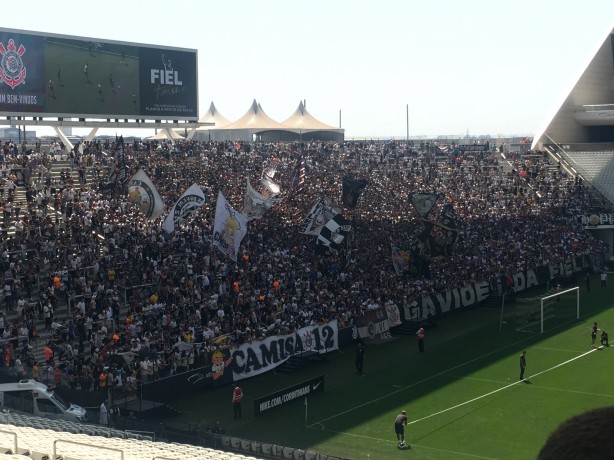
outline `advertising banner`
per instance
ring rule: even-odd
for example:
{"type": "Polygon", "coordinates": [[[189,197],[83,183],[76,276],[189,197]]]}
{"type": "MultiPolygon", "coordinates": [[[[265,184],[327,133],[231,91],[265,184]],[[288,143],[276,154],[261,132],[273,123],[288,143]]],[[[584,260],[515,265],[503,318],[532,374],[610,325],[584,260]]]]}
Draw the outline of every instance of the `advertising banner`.
{"type": "Polygon", "coordinates": [[[318,377],[305,381],[258,399],[254,399],[254,415],[257,417],[270,410],[275,408],[280,407],[295,401],[304,401],[307,397],[324,391],[324,374],[318,377]]]}
{"type": "MultiPolygon", "coordinates": [[[[451,289],[441,293],[431,294],[404,306],[404,316],[406,320],[412,319],[417,320],[426,319],[429,314],[436,315],[463,308],[469,307],[485,300],[490,295],[492,288],[487,281],[480,281],[463,287],[451,289]]],[[[593,255],[572,257],[557,265],[545,265],[512,274],[514,292],[520,292],[538,286],[545,285],[548,281],[560,276],[571,276],[576,273],[589,269],[595,270],[600,268],[599,258],[593,255]]]]}

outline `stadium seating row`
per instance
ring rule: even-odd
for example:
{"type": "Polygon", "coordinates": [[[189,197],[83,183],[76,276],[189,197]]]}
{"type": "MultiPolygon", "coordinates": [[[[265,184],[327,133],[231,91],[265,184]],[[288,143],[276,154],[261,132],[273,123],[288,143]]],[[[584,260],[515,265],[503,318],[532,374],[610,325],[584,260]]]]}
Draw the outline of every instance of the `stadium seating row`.
{"type": "MultiPolygon", "coordinates": [[[[192,459],[215,460],[257,460],[256,457],[185,444],[157,442],[144,439],[118,438],[112,436],[113,432],[99,428],[106,435],[111,433],[111,437],[87,434],[83,432],[75,433],[66,431],[60,432],[46,428],[42,428],[48,420],[31,417],[16,416],[12,413],[10,417],[24,422],[23,418],[38,419],[26,421],[20,426],[5,422],[0,423],[0,451],[12,454],[19,454],[21,458],[30,458],[34,460],[43,460],[60,457],[64,460],[109,460],[119,458],[117,453],[123,453],[124,460],[151,460],[156,459],[185,460],[192,459]]],[[[7,419],[9,414],[3,414],[7,419]]]]}
{"type": "Polygon", "coordinates": [[[236,452],[240,452],[252,455],[261,455],[267,458],[301,460],[341,460],[340,458],[301,449],[286,447],[268,443],[263,443],[256,441],[252,441],[235,437],[223,436],[221,440],[223,446],[236,452]]]}
{"type": "Polygon", "coordinates": [[[98,426],[60,420],[53,420],[7,412],[0,412],[0,452],[5,452],[5,458],[30,458],[36,460],[44,460],[58,454],[65,460],[75,460],[79,459],[98,460],[117,459],[119,450],[123,452],[125,460],[164,460],[202,459],[209,460],[242,460],[262,458],[301,460],[340,460],[339,458],[310,451],[227,436],[221,436],[222,447],[230,452],[186,444],[155,442],[150,436],[98,426]]]}

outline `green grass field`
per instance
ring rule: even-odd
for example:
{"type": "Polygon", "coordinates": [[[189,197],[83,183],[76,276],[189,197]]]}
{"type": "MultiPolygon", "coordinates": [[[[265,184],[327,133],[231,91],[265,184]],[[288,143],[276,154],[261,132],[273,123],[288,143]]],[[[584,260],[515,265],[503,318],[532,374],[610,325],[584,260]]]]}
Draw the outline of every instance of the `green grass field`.
{"type": "Polygon", "coordinates": [[[119,49],[116,53],[108,52],[90,52],[85,48],[71,47],[65,44],[49,43],[45,45],[46,63],[46,82],[51,78],[54,82],[55,98],[47,93],[45,106],[47,112],[60,114],[64,113],[68,114],[135,115],[139,113],[139,75],[138,58],[129,55],[125,56],[125,65],[121,61],[121,55],[119,49]],[[85,80],[83,68],[88,63],[88,73],[89,79],[85,80]],[[98,87],[100,82],[102,91],[102,100],[99,96],[98,87]],[[113,88],[111,85],[110,76],[112,76],[113,88]],[[60,73],[58,82],[58,68],[60,73]],[[136,100],[132,95],[136,93],[136,100]]]}
{"type": "Polygon", "coordinates": [[[499,333],[499,309],[482,307],[444,316],[436,328],[427,330],[426,353],[418,353],[415,337],[401,336],[388,344],[368,347],[365,356],[365,376],[355,375],[353,364],[354,354],[351,348],[330,354],[329,362],[312,362],[303,370],[291,375],[270,374],[241,382],[245,394],[243,421],[232,421],[231,387],[224,387],[198,394],[181,395],[173,404],[183,415],[167,422],[184,427],[192,423],[210,424],[220,418],[230,435],[355,459],[530,459],[535,458],[551,431],[567,418],[593,408],[614,404],[614,389],[611,384],[614,376],[613,356],[614,348],[595,349],[590,347],[590,327],[594,321],[607,330],[614,322],[614,285],[603,290],[595,277],[591,294],[581,291],[581,319],[553,320],[547,333],[518,332],[512,322],[508,320],[499,333]],[[260,418],[253,418],[252,400],[320,374],[325,374],[325,392],[309,398],[307,409],[301,401],[278,409],[260,418]],[[411,449],[398,450],[393,428],[394,417],[403,409],[407,410],[409,419],[406,435],[411,449]],[[527,350],[527,383],[519,382],[519,353],[527,350]]]}

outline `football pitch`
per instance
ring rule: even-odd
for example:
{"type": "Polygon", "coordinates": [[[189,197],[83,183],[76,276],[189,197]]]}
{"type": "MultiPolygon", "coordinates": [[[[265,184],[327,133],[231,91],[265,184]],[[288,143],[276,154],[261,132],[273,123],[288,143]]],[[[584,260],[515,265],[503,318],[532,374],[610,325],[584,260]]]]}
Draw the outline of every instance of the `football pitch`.
{"type": "MultiPolygon", "coordinates": [[[[581,286],[581,319],[567,316],[564,321],[554,321],[544,334],[519,330],[507,321],[499,331],[500,309],[481,307],[444,316],[435,328],[427,329],[425,353],[418,353],[415,337],[401,336],[389,343],[365,348],[365,376],[355,374],[353,347],[331,353],[327,362],[311,361],[304,369],[292,374],[270,374],[240,382],[245,395],[242,421],[232,421],[231,387],[216,388],[204,393],[183,395],[172,404],[183,413],[171,422],[179,427],[198,422],[205,426],[220,418],[229,435],[354,459],[534,459],[550,433],[564,420],[588,410],[613,404],[614,348],[591,347],[590,330],[594,320],[607,331],[614,323],[613,282],[605,290],[594,277],[590,294],[581,286]],[[304,401],[296,401],[255,419],[252,400],[323,373],[325,377],[325,391],[304,401]],[[398,449],[393,427],[394,418],[405,409],[409,419],[405,435],[410,448],[398,449]],[[524,382],[519,381],[519,355],[524,349],[527,353],[527,367],[524,382]]],[[[541,288],[530,295],[545,294],[541,288]]]]}

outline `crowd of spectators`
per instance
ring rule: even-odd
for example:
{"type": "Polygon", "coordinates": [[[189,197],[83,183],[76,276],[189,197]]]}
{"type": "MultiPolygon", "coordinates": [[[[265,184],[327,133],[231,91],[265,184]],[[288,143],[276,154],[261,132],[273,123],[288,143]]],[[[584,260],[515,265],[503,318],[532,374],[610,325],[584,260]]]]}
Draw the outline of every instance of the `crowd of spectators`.
{"type": "Polygon", "coordinates": [[[169,234],[160,229],[161,219],[148,220],[128,198],[125,187],[106,186],[115,145],[90,143],[81,151],[5,148],[4,157],[22,176],[21,182],[9,167],[2,170],[7,187],[1,194],[10,205],[2,227],[3,312],[0,323],[5,358],[3,364],[19,375],[31,375],[46,382],[84,388],[132,389],[138,380],[145,381],[210,363],[216,348],[286,333],[307,325],[337,319],[341,328],[369,308],[390,302],[402,307],[423,296],[483,280],[494,280],[535,266],[559,263],[573,255],[605,252],[606,246],[581,228],[576,213],[601,202],[591,188],[580,183],[542,154],[501,156],[495,149],[467,154],[432,143],[384,142],[349,142],[342,145],[319,142],[261,144],[181,141],[177,143],[127,143],[124,149],[129,178],[141,167],[156,186],[168,210],[187,188],[197,182],[207,197],[206,203],[169,234]],[[429,275],[396,276],[391,260],[390,240],[403,247],[411,246],[424,225],[407,198],[410,192],[437,192],[441,197],[431,215],[436,219],[444,203],[454,203],[459,236],[451,256],[431,259],[429,275]],[[285,196],[262,219],[251,221],[236,264],[211,248],[217,192],[221,191],[236,210],[242,210],[247,177],[256,185],[264,169],[273,167],[285,196]],[[354,210],[341,210],[353,226],[348,252],[324,258],[314,255],[314,237],[300,234],[298,229],[312,205],[324,195],[340,203],[342,178],[349,176],[370,181],[354,210]],[[305,160],[305,183],[300,193],[287,193],[298,157],[305,160]],[[33,362],[32,343],[40,334],[49,337],[43,362],[33,362]],[[71,162],[59,181],[52,178],[53,156],[63,155],[71,162]],[[15,213],[14,189],[19,181],[26,190],[27,206],[15,213]],[[120,352],[133,352],[136,359],[126,366],[110,358],[120,352]],[[66,319],[54,314],[66,304],[70,307],[66,319]],[[78,181],[73,180],[73,170],[80,171],[78,181]]]}

